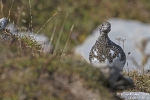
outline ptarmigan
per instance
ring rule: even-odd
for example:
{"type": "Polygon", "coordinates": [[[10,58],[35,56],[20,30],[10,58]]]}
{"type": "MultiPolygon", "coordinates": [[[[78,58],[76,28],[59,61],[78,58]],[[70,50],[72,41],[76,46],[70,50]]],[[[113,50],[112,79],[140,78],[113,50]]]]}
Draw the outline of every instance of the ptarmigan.
{"type": "Polygon", "coordinates": [[[121,70],[123,70],[123,68],[125,64],[126,60],[126,56],[122,48],[118,45],[111,41],[109,37],[108,36],[109,31],[110,33],[111,28],[111,24],[108,22],[103,22],[99,29],[100,29],[100,35],[96,41],[96,42],[92,48],[89,55],[89,59],[92,64],[98,65],[102,63],[106,63],[107,64],[111,67],[111,66],[115,67],[114,66],[120,69],[121,70]]]}

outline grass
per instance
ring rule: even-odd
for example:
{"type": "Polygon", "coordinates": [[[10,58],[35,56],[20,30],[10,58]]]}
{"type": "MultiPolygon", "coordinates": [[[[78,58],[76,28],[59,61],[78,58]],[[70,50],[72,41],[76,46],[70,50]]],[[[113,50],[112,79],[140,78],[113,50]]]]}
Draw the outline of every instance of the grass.
{"type": "Polygon", "coordinates": [[[30,48],[30,49],[39,51],[43,48],[42,47],[41,45],[36,42],[38,41],[36,41],[32,38],[28,36],[24,36],[20,38],[21,42],[21,45],[24,45],[24,47],[30,48]]]}
{"type": "MultiPolygon", "coordinates": [[[[69,100],[68,97],[74,99],[74,100],[78,99],[87,98],[85,95],[87,91],[91,93],[96,94],[96,96],[101,96],[98,98],[102,98],[105,100],[109,100],[116,99],[111,91],[107,86],[107,82],[100,71],[96,68],[93,67],[85,62],[81,61],[78,57],[77,59],[74,54],[67,52],[63,55],[55,54],[57,55],[50,54],[48,55],[42,54],[41,49],[42,49],[40,45],[30,37],[25,37],[19,38],[16,36],[10,35],[8,40],[1,41],[0,46],[1,50],[0,51],[0,70],[1,68],[0,74],[1,78],[0,79],[1,83],[0,84],[0,89],[1,99],[12,99],[16,100],[19,99],[23,99],[50,100],[69,100]],[[78,91],[78,94],[71,92],[74,90],[79,91],[83,91],[83,94],[78,91]],[[71,84],[77,84],[79,81],[82,85],[77,86],[71,84]],[[76,88],[80,86],[80,89],[76,88]],[[77,97],[80,96],[80,98],[77,97]]],[[[124,91],[137,91],[150,92],[149,88],[149,84],[150,76],[145,74],[140,75],[135,71],[128,73],[124,73],[132,78],[135,83],[135,88],[126,90],[124,91]]]]}
{"type": "MultiPolygon", "coordinates": [[[[149,13],[150,8],[148,4],[149,4],[149,0],[133,0],[131,1],[127,0],[123,0],[119,2],[115,0],[111,2],[107,0],[100,0],[102,1],[95,0],[84,2],[86,1],[77,1],[43,0],[31,0],[29,5],[29,0],[13,0],[14,2],[10,0],[2,0],[4,7],[2,10],[1,18],[2,17],[9,15],[10,21],[13,22],[21,29],[20,25],[36,33],[45,33],[50,39],[55,49],[55,55],[51,54],[42,54],[41,50],[41,46],[35,41],[29,37],[18,38],[15,36],[10,36],[10,40],[6,41],[1,41],[0,46],[0,95],[0,99],[8,99],[16,100],[20,99],[29,100],[35,99],[36,100],[65,100],[70,98],[76,100],[82,99],[88,97],[89,95],[86,96],[79,92],[81,91],[86,94],[86,91],[93,93],[97,95],[101,98],[105,100],[110,100],[115,99],[112,92],[107,88],[105,84],[105,80],[100,72],[95,68],[81,61],[73,55],[71,51],[66,51],[66,47],[71,48],[80,43],[83,42],[87,35],[90,34],[93,29],[103,21],[109,18],[114,17],[126,19],[133,19],[148,23],[150,14],[149,13]],[[76,82],[82,84],[78,90],[77,86],[71,89],[72,84],[76,84],[76,82]],[[77,91],[78,95],[72,92],[74,89],[77,91]],[[67,84],[67,86],[63,84],[67,84]]],[[[125,91],[139,91],[150,92],[149,85],[150,76],[145,74],[140,75],[135,71],[129,73],[129,76],[134,80],[136,87],[133,89],[129,89],[125,91]]],[[[127,73],[123,74],[128,75],[127,73]]]]}
{"type": "MultiPolygon", "coordinates": [[[[51,54],[47,55],[41,53],[39,49],[39,45],[29,37],[25,37],[19,38],[15,37],[15,42],[14,40],[12,43],[11,39],[0,42],[0,62],[1,60],[0,67],[0,95],[1,93],[0,98],[2,100],[19,100],[17,99],[26,100],[34,100],[32,99],[39,100],[68,100],[72,99],[75,100],[80,99],[85,100],[91,96],[88,96],[89,93],[99,99],[102,98],[105,100],[115,100],[115,98],[113,94],[105,84],[106,84],[106,79],[103,78],[103,76],[100,71],[86,63],[82,61],[81,61],[72,54],[62,55],[61,56],[56,54],[56,55],[51,54]],[[81,92],[74,92],[72,91],[83,91],[81,92]],[[37,52],[35,52],[36,49],[37,52]]],[[[14,36],[9,35],[10,38],[14,38],[14,36]]]]}
{"type": "Polygon", "coordinates": [[[135,70],[128,72],[124,72],[124,75],[126,75],[130,77],[130,79],[131,77],[134,82],[135,86],[135,88],[126,90],[125,91],[139,92],[143,92],[150,93],[150,74],[149,73],[145,74],[147,73],[141,74],[140,74],[135,70]]]}
{"type": "MultiPolygon", "coordinates": [[[[41,31],[40,33],[43,33],[50,37],[53,31],[54,27],[55,21],[58,20],[57,28],[55,34],[54,40],[52,44],[56,46],[57,41],[61,28],[63,25],[65,17],[66,19],[66,14],[68,14],[62,33],[63,34],[60,40],[60,44],[59,49],[63,48],[66,42],[67,34],[73,23],[74,25],[74,29],[70,39],[71,39],[71,45],[76,45],[82,42],[83,42],[87,35],[89,35],[95,27],[97,27],[101,23],[106,20],[113,17],[127,19],[132,19],[141,21],[146,23],[150,22],[149,18],[150,16],[149,10],[150,10],[149,4],[150,2],[149,0],[124,0],[120,1],[116,0],[111,1],[107,0],[100,0],[102,1],[96,0],[91,1],[89,0],[85,1],[81,1],[75,2],[77,1],[61,0],[63,1],[57,0],[51,0],[49,1],[45,0],[41,0],[35,1],[37,0],[31,0],[30,5],[31,3],[31,8],[28,0],[23,1],[21,0],[14,0],[12,8],[9,16],[12,23],[13,21],[19,26],[24,26],[29,29],[32,30],[33,27],[35,33],[36,33],[50,17],[57,13],[57,15],[50,20],[46,25],[41,31]],[[31,20],[32,18],[32,22],[31,24],[31,20]]],[[[5,18],[9,13],[10,7],[12,3],[12,0],[2,0],[4,5],[3,11],[5,18]]],[[[1,17],[3,17],[2,14],[1,17]]]]}

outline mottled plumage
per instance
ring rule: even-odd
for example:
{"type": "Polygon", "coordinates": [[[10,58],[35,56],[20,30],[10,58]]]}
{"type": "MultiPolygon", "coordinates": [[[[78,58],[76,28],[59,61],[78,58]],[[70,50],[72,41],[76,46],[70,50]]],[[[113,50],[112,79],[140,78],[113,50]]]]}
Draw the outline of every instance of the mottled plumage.
{"type": "Polygon", "coordinates": [[[103,22],[101,26],[100,27],[100,35],[97,40],[93,47],[92,48],[89,55],[89,59],[92,64],[96,64],[97,65],[101,63],[106,63],[110,65],[110,66],[114,66],[120,68],[118,69],[122,70],[125,64],[126,60],[126,56],[122,48],[118,45],[111,41],[109,37],[108,36],[109,31],[110,33],[111,28],[111,24],[107,22],[103,22]]]}

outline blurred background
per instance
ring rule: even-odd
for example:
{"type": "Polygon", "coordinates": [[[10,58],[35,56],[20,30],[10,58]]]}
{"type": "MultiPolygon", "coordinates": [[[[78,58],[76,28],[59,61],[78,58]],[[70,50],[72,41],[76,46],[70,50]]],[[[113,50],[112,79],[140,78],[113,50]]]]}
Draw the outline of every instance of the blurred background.
{"type": "MultiPolygon", "coordinates": [[[[41,31],[40,33],[42,33],[50,37],[53,31],[55,23],[57,22],[58,23],[56,28],[56,34],[58,34],[62,26],[65,19],[66,17],[64,28],[60,42],[62,47],[63,47],[66,42],[66,39],[68,35],[70,29],[73,24],[74,28],[71,37],[71,43],[73,46],[83,42],[86,37],[99,25],[101,24],[101,22],[105,21],[110,18],[115,17],[115,18],[130,19],[138,20],[143,22],[146,23],[150,22],[150,1],[148,0],[120,0],[122,1],[114,0],[113,1],[107,0],[80,0],[76,1],[72,0],[31,0],[30,4],[31,4],[31,15],[30,13],[30,8],[29,1],[27,0],[2,0],[1,9],[3,5],[3,8],[1,12],[0,17],[7,17],[12,4],[12,8],[10,12],[10,21],[13,22],[20,27],[26,27],[26,28],[31,30],[31,26],[30,28],[29,25],[31,21],[31,16],[32,14],[32,21],[33,31],[36,33],[44,24],[50,17],[56,13],[58,14],[51,19],[41,31]]],[[[58,35],[55,35],[53,44],[56,43],[55,41],[58,35]]]]}

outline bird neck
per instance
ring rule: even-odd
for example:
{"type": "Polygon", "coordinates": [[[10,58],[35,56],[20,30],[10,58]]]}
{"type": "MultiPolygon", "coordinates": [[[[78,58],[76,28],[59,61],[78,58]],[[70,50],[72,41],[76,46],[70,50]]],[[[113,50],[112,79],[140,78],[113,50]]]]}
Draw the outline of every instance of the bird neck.
{"type": "Polygon", "coordinates": [[[102,32],[100,32],[100,38],[108,38],[108,33],[102,32]]]}
{"type": "Polygon", "coordinates": [[[107,33],[101,32],[100,35],[97,40],[97,43],[104,43],[108,44],[110,41],[108,40],[110,40],[107,33]]]}

